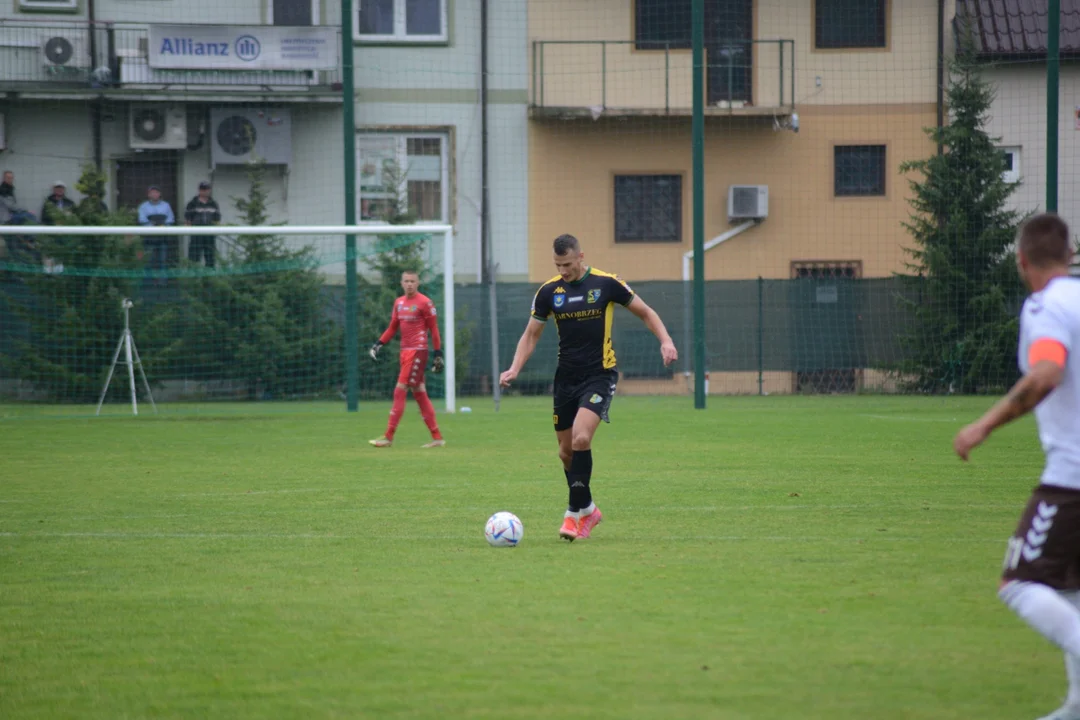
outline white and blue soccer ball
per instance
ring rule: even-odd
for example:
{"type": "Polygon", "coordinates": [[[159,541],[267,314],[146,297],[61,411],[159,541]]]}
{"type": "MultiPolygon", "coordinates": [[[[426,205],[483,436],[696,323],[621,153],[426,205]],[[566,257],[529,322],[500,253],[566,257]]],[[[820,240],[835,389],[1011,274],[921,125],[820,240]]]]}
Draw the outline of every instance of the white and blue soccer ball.
{"type": "Polygon", "coordinates": [[[523,537],[523,524],[517,516],[509,512],[502,511],[494,514],[488,520],[485,527],[485,538],[490,545],[496,547],[512,547],[517,545],[523,537]]]}

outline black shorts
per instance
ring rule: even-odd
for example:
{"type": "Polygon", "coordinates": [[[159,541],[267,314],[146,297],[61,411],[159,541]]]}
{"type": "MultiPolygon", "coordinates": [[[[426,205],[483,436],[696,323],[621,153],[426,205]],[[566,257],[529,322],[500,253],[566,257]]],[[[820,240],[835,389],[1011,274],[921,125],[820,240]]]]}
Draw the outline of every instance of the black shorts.
{"type": "Polygon", "coordinates": [[[605,422],[610,422],[608,413],[615,393],[618,379],[618,371],[610,370],[582,376],[572,376],[556,373],[554,385],[554,410],[553,419],[555,431],[569,430],[573,425],[577,412],[581,408],[586,408],[595,413],[605,422]]]}
{"type": "Polygon", "coordinates": [[[1013,536],[1009,540],[1004,565],[1003,579],[1037,582],[1058,590],[1080,590],[1080,491],[1054,486],[1040,485],[1034,489],[1013,536]]]}

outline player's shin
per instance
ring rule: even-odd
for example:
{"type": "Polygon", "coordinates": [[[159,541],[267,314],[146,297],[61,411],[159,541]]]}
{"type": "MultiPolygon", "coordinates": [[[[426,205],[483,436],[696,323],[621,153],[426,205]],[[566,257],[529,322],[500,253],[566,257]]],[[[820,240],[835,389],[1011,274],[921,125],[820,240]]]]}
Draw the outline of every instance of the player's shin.
{"type": "Polygon", "coordinates": [[[407,390],[403,388],[395,388],[393,396],[393,403],[385,436],[388,440],[392,440],[405,409],[407,394],[407,390]]]}
{"type": "Polygon", "coordinates": [[[430,432],[433,439],[438,440],[443,439],[437,423],[435,410],[426,391],[422,392],[414,392],[414,397],[419,407],[423,419],[430,432]]]}
{"type": "Polygon", "coordinates": [[[1075,606],[1053,589],[1043,584],[1013,580],[1006,583],[999,591],[999,598],[1030,626],[1067,653],[1080,658],[1080,613],[1075,606]]]}
{"type": "Polygon", "coordinates": [[[592,499],[590,487],[592,468],[592,455],[591,450],[574,450],[571,462],[571,466],[568,472],[570,503],[571,509],[579,511],[584,510],[592,505],[592,499]]]}

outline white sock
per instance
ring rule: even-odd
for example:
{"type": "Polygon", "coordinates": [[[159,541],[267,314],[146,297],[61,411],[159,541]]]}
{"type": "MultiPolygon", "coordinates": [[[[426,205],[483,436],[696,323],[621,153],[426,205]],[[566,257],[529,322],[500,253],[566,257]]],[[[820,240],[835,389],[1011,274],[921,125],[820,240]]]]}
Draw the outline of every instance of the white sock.
{"type": "Polygon", "coordinates": [[[596,510],[595,503],[591,502],[589,506],[580,510],[580,516],[583,517],[589,515],[596,510]]]}
{"type": "Polygon", "coordinates": [[[581,515],[581,511],[573,511],[567,510],[564,515],[564,517],[569,518],[579,519],[581,515]]]}
{"type": "Polygon", "coordinates": [[[1080,610],[1056,591],[1045,585],[1022,581],[1011,581],[999,590],[999,596],[1005,604],[1033,628],[1068,654],[1080,658],[1080,610]]]}
{"type": "MultiPolygon", "coordinates": [[[[1068,686],[1068,694],[1065,702],[1066,706],[1080,709],[1080,658],[1065,652],[1064,656],[1068,686]]],[[[1080,611],[1080,591],[1063,591],[1059,594],[1080,611]]]]}

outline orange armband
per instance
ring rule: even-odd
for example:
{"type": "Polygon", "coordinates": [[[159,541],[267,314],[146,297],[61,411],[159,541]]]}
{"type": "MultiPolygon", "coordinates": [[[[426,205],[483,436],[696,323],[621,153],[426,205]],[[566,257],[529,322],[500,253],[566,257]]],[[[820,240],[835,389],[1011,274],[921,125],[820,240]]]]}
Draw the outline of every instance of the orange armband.
{"type": "Polygon", "coordinates": [[[1028,358],[1029,367],[1033,367],[1038,363],[1044,361],[1049,361],[1062,368],[1065,367],[1067,356],[1067,350],[1064,345],[1056,340],[1045,338],[1039,338],[1029,347],[1028,358]]]}

